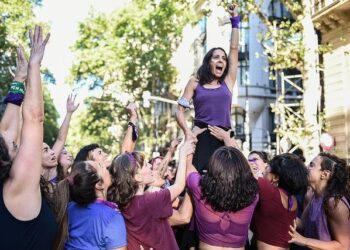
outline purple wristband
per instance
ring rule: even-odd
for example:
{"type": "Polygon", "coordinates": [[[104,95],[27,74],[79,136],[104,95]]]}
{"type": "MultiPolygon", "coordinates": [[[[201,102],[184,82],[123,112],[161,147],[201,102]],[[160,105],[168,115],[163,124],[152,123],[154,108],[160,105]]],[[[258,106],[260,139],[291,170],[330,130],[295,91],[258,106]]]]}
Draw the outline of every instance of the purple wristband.
{"type": "Polygon", "coordinates": [[[21,106],[22,103],[24,98],[24,95],[19,93],[11,93],[11,92],[5,97],[4,102],[5,104],[10,103],[14,104],[18,106],[21,106]]]}
{"type": "Polygon", "coordinates": [[[230,17],[230,21],[231,21],[232,28],[239,28],[240,18],[240,16],[233,16],[235,17],[230,17]]]}

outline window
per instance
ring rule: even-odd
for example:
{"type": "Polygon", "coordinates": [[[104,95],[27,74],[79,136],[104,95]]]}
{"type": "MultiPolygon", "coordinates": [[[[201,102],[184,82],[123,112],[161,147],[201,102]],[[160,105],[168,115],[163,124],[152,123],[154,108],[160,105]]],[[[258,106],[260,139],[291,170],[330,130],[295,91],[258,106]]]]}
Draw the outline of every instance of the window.
{"type": "Polygon", "coordinates": [[[291,14],[290,14],[280,0],[271,0],[271,1],[268,8],[269,18],[272,19],[289,19],[291,20],[292,18],[291,14]]]}
{"type": "Polygon", "coordinates": [[[238,80],[241,86],[244,86],[249,85],[249,65],[248,60],[241,60],[243,61],[239,61],[238,70],[238,80]]]}

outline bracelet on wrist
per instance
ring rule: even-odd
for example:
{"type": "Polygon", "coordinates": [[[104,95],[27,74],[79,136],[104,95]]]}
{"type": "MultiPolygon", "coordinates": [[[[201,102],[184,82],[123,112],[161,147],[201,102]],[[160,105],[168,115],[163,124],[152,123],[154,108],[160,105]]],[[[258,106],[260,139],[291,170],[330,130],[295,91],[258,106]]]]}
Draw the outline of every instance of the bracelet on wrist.
{"type": "Polygon", "coordinates": [[[129,121],[128,124],[129,127],[132,127],[132,139],[134,143],[137,139],[138,137],[138,131],[137,127],[133,122],[129,121]]]}
{"type": "Polygon", "coordinates": [[[5,98],[3,102],[6,104],[11,103],[18,106],[22,106],[21,105],[24,99],[24,95],[22,94],[17,93],[13,93],[9,92],[5,98]]]}
{"type": "Polygon", "coordinates": [[[10,86],[9,93],[17,93],[25,95],[23,94],[25,94],[25,90],[24,83],[22,82],[17,81],[13,81],[10,86]]]}
{"type": "Polygon", "coordinates": [[[239,28],[240,18],[240,16],[234,16],[230,18],[232,28],[239,28]]]}

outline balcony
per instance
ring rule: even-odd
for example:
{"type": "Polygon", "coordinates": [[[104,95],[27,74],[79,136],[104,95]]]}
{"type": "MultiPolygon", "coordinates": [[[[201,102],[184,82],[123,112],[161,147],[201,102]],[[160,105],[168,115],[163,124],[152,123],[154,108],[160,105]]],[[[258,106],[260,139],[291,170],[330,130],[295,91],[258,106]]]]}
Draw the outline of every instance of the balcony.
{"type": "Polygon", "coordinates": [[[316,25],[321,32],[324,33],[337,27],[347,24],[350,20],[350,0],[314,0],[313,2],[312,15],[313,21],[318,24],[316,25]]]}

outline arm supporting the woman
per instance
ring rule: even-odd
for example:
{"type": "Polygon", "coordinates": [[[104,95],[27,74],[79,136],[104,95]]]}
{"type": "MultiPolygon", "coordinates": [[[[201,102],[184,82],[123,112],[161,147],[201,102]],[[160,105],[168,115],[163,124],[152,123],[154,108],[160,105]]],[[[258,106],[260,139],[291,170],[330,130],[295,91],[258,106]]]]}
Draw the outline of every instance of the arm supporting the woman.
{"type": "Polygon", "coordinates": [[[176,120],[178,124],[183,131],[185,135],[186,139],[195,138],[192,133],[191,128],[188,127],[186,122],[185,115],[186,109],[190,108],[190,104],[188,103],[192,100],[194,93],[194,91],[198,83],[197,82],[195,78],[191,78],[187,84],[184,91],[183,95],[180,100],[182,99],[184,103],[178,102],[183,104],[178,104],[178,108],[175,113],[176,120]]]}

